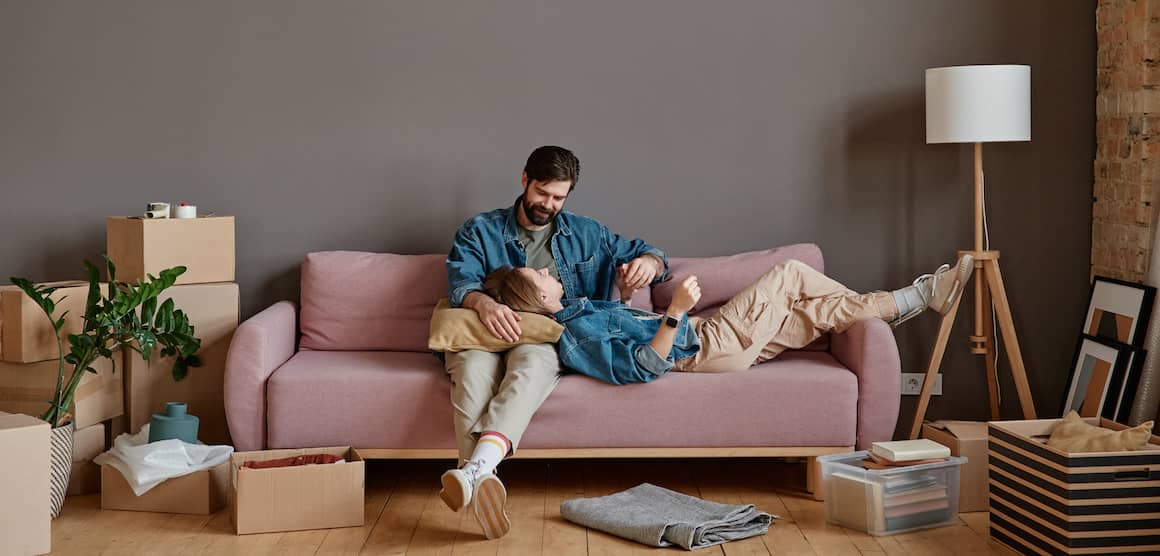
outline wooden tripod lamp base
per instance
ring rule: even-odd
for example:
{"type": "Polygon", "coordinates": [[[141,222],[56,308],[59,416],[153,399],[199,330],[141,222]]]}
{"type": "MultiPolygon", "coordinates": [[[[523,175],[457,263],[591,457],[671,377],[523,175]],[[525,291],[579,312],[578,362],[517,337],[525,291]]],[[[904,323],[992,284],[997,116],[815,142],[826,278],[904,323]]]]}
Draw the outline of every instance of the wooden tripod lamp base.
{"type": "MultiPolygon", "coordinates": [[[[975,269],[972,275],[975,284],[976,316],[977,332],[970,336],[971,351],[984,356],[986,369],[991,419],[999,419],[998,379],[996,362],[994,320],[999,324],[1024,418],[1035,419],[1036,414],[1011,312],[1000,269],[998,251],[960,251],[959,255],[968,253],[974,256],[975,269]]],[[[961,297],[942,318],[937,338],[925,376],[909,437],[913,439],[918,437],[934,385],[935,379],[941,364],[962,297],[961,297]]]]}

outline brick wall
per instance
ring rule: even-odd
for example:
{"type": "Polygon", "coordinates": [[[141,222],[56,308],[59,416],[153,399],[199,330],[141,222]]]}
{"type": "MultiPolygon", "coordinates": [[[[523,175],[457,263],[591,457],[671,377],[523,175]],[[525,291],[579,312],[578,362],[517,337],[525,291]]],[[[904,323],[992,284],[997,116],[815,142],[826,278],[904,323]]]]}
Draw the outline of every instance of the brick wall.
{"type": "Polygon", "coordinates": [[[1099,0],[1096,13],[1097,49],[1096,148],[1093,202],[1092,273],[1141,282],[1147,272],[1156,223],[1160,177],[1160,0],[1099,0]]]}

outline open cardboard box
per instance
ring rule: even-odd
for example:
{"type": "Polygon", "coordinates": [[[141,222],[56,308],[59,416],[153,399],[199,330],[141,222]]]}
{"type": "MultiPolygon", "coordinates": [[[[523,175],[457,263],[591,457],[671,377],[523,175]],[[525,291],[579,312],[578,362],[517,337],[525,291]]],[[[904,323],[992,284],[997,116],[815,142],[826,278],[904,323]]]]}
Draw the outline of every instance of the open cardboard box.
{"type": "Polygon", "coordinates": [[[364,509],[365,463],[356,451],[349,447],[330,447],[326,448],[291,449],[233,453],[231,457],[230,466],[232,497],[232,518],[238,534],[319,529],[364,525],[364,509]],[[252,469],[241,466],[248,461],[264,461],[311,454],[329,454],[342,457],[346,462],[341,463],[261,469],[252,469]]]}
{"type": "Polygon", "coordinates": [[[225,506],[228,494],[229,462],[224,462],[218,466],[179,477],[168,479],[140,496],[136,495],[120,471],[110,465],[101,466],[101,509],[207,515],[214,513],[225,506]]]}

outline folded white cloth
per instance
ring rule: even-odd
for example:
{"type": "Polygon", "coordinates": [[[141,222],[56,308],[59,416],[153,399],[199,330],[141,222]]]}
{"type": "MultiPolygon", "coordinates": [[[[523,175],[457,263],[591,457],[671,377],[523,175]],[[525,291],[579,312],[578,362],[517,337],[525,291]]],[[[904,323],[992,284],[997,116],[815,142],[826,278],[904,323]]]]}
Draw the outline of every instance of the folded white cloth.
{"type": "Polygon", "coordinates": [[[230,446],[212,446],[186,443],[176,439],[148,443],[149,424],[147,424],[136,434],[123,433],[115,439],[113,448],[95,457],[93,461],[101,466],[108,465],[120,471],[136,495],[140,496],[167,479],[178,477],[217,466],[228,460],[234,448],[230,446]]]}

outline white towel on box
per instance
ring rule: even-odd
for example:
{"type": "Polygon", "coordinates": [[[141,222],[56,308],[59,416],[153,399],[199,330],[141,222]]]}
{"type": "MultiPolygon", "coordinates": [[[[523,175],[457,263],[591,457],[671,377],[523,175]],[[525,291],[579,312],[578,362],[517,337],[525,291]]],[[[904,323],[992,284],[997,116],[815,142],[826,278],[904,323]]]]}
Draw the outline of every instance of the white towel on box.
{"type": "Polygon", "coordinates": [[[228,460],[234,449],[230,446],[213,446],[186,443],[176,439],[148,443],[149,427],[147,423],[136,435],[122,434],[115,439],[113,448],[95,457],[93,461],[101,466],[108,465],[118,470],[137,496],[144,494],[165,480],[216,467],[228,460]]]}

